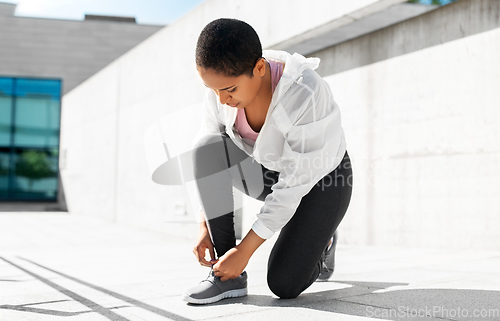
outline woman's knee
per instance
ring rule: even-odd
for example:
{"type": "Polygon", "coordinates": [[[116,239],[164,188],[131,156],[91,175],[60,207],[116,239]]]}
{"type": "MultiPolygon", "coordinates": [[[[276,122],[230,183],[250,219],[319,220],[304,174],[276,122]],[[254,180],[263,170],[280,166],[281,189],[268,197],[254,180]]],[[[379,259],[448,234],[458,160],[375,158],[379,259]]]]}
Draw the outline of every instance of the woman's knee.
{"type": "Polygon", "coordinates": [[[226,153],[222,134],[209,134],[200,138],[194,146],[192,156],[195,178],[198,179],[221,171],[227,169],[226,153]]]}
{"type": "Polygon", "coordinates": [[[278,276],[272,276],[268,273],[268,280],[267,278],[268,285],[271,291],[277,296],[282,299],[288,299],[295,298],[303,291],[297,287],[296,280],[285,278],[282,275],[278,276]]]}
{"type": "Polygon", "coordinates": [[[271,261],[268,266],[267,281],[269,287],[272,292],[280,298],[285,299],[295,298],[305,289],[303,285],[303,272],[301,275],[297,275],[297,271],[290,265],[274,264],[271,261]]]}
{"type": "Polygon", "coordinates": [[[223,144],[223,134],[219,133],[210,133],[212,134],[207,134],[203,136],[194,144],[193,153],[194,157],[202,153],[213,150],[212,146],[219,144],[223,144]]]}

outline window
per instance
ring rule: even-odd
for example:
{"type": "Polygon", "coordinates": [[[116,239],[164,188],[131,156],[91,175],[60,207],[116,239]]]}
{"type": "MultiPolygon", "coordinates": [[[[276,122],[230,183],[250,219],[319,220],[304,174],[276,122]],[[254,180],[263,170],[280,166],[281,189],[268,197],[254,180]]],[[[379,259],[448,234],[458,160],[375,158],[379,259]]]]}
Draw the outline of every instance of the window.
{"type": "Polygon", "coordinates": [[[61,80],[48,79],[10,78],[0,76],[0,200],[4,201],[21,200],[41,200],[56,201],[58,190],[58,164],[60,120],[61,80]]]}
{"type": "Polygon", "coordinates": [[[408,3],[416,3],[426,5],[436,5],[441,6],[446,5],[457,1],[459,0],[409,0],[408,3]]]}

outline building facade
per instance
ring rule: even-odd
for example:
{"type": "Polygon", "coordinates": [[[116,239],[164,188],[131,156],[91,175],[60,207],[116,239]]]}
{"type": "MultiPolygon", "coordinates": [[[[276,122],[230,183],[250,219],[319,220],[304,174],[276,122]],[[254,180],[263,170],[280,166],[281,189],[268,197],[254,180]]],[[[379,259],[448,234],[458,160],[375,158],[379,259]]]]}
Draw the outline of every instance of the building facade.
{"type": "Polygon", "coordinates": [[[65,209],[64,192],[59,177],[59,148],[60,116],[65,106],[61,106],[61,97],[116,59],[162,28],[164,26],[137,25],[134,18],[97,16],[88,15],[81,21],[19,17],[15,15],[16,4],[0,3],[0,181],[0,209],[14,209],[22,207],[19,201],[29,202],[34,209],[65,209]]]}

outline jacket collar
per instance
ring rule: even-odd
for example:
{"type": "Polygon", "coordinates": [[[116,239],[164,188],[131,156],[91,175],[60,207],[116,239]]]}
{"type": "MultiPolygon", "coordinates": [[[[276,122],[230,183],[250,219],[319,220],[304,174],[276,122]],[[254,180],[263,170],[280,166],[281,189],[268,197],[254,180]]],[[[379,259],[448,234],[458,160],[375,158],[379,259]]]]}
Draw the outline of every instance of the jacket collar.
{"type": "Polygon", "coordinates": [[[307,58],[297,53],[292,55],[285,51],[271,50],[264,50],[263,55],[266,59],[270,59],[285,62],[285,67],[281,78],[275,90],[275,94],[273,96],[270,108],[274,108],[276,104],[288,90],[291,86],[302,74],[305,69],[310,69],[315,70],[319,65],[320,59],[316,57],[312,58],[307,58]]]}
{"type": "MultiPolygon", "coordinates": [[[[307,58],[297,53],[292,55],[285,51],[271,50],[263,50],[263,54],[264,58],[285,62],[285,67],[281,78],[274,92],[266,118],[271,114],[277,104],[292,85],[302,74],[305,69],[310,69],[315,70],[319,65],[320,59],[316,57],[312,58],[307,58]]],[[[217,103],[225,109],[226,113],[226,117],[225,121],[229,128],[233,127],[237,112],[236,109],[223,105],[217,100],[217,103]]]]}

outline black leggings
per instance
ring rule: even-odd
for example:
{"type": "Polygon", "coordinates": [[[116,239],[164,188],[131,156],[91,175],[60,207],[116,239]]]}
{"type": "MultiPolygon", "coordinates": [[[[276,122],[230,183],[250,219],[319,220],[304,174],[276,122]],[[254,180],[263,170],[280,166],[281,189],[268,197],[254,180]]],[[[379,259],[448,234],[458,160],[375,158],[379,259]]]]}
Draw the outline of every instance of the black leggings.
{"type": "MultiPolygon", "coordinates": [[[[324,250],[344,216],[350,201],[352,190],[352,171],[349,157],[347,151],[340,165],[316,184],[307,195],[303,197],[293,217],[282,229],[269,257],[267,278],[269,289],[280,298],[294,298],[310,286],[318,277],[320,270],[320,258],[324,250]]],[[[250,196],[262,201],[272,192],[271,187],[277,181],[279,173],[268,169],[257,163],[243,151],[238,148],[226,134],[211,134],[200,140],[193,153],[194,173],[200,196],[205,211],[206,219],[215,249],[219,257],[236,245],[233,217],[234,206],[232,190],[233,186],[250,196]]]]}

